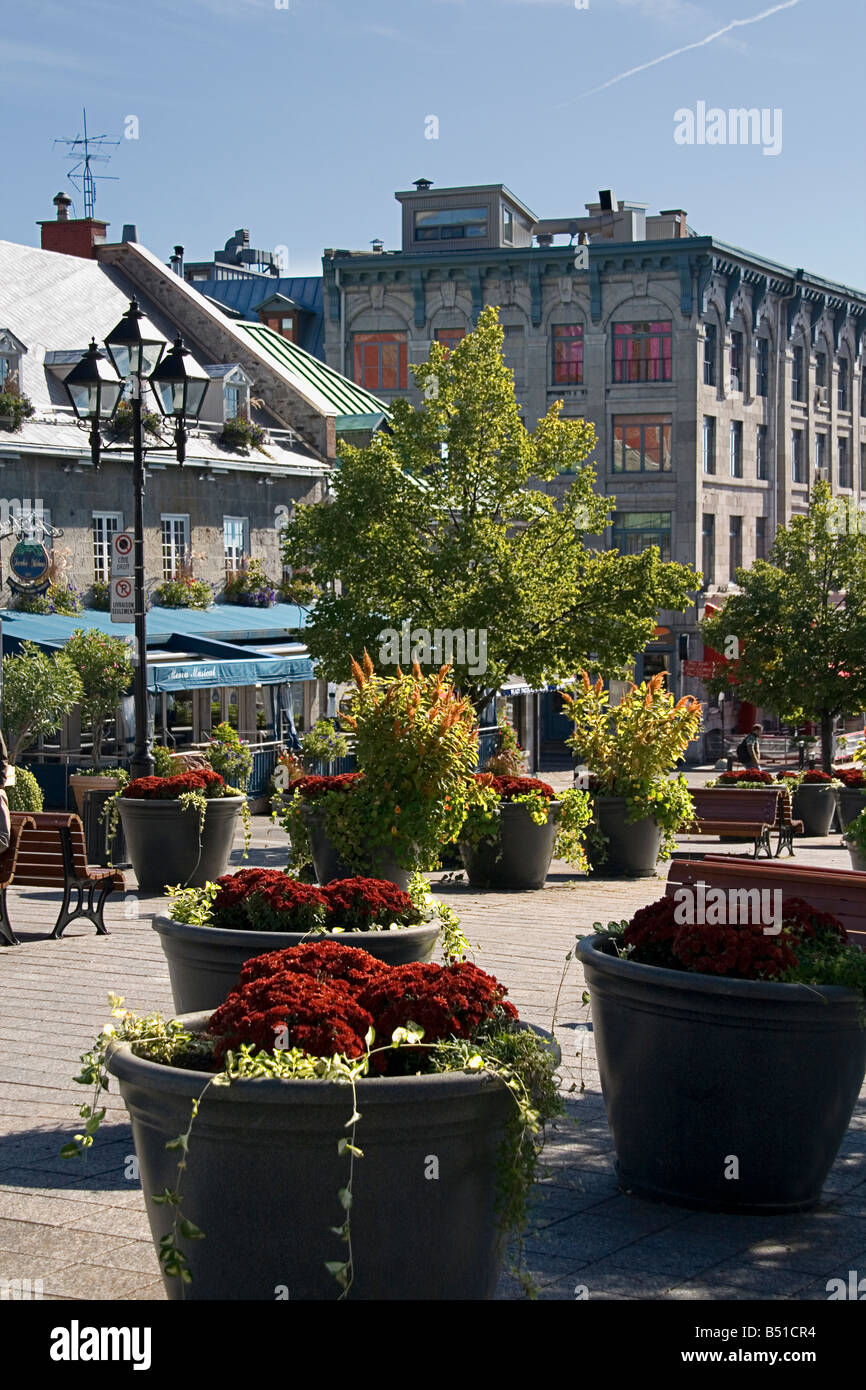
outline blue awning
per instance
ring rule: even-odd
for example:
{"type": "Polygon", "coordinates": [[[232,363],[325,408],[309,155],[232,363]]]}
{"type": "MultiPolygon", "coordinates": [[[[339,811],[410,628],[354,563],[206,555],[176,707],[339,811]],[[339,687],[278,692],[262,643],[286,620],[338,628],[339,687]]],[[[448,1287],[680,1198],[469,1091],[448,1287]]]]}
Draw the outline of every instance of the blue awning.
{"type": "Polygon", "coordinates": [[[292,658],[264,658],[248,661],[169,663],[148,666],[148,687],[151,692],[186,691],[197,688],[235,687],[314,680],[313,664],[308,657],[292,658]]]}
{"type": "MultiPolygon", "coordinates": [[[[238,605],[218,604],[207,610],[171,609],[154,606],[146,614],[148,646],[164,647],[174,635],[187,639],[189,650],[195,650],[195,638],[219,640],[227,644],[283,642],[306,626],[310,610],[294,604],[277,604],[268,609],[255,609],[238,605]]],[[[5,649],[15,651],[22,640],[32,640],[45,647],[62,647],[76,628],[96,629],[110,635],[124,637],[133,635],[133,623],[112,623],[108,613],[85,609],[75,615],[31,614],[16,610],[1,609],[5,649]]]]}

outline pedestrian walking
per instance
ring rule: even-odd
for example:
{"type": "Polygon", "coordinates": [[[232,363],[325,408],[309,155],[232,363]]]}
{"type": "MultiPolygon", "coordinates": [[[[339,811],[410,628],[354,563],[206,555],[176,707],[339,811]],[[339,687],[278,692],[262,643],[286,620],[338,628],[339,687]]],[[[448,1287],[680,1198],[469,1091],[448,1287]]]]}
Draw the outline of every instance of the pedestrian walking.
{"type": "Polygon", "coordinates": [[[764,728],[761,724],[755,724],[749,734],[745,736],[737,746],[736,755],[745,768],[750,770],[761,771],[760,760],[761,758],[759,740],[764,728]]]}

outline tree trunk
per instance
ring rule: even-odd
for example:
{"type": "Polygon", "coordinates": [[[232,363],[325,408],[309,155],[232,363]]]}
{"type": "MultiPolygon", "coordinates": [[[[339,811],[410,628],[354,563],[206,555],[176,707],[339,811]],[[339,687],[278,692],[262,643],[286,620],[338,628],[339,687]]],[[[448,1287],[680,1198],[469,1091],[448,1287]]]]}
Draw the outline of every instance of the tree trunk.
{"type": "Polygon", "coordinates": [[[103,723],[103,719],[95,719],[92,728],[93,742],[92,753],[93,765],[95,769],[99,769],[101,758],[103,723]]]}
{"type": "Polygon", "coordinates": [[[832,772],[833,750],[833,716],[828,710],[822,710],[820,720],[822,768],[824,772],[828,773],[832,772]]]}

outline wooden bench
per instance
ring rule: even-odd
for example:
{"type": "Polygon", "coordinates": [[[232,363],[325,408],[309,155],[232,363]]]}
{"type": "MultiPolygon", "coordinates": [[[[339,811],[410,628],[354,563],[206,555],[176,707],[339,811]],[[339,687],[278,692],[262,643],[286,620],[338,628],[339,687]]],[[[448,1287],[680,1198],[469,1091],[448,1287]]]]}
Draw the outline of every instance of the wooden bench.
{"type": "Polygon", "coordinates": [[[13,878],[16,866],[20,836],[23,829],[36,829],[34,816],[17,813],[10,816],[11,822],[9,845],[0,855],[0,938],[8,945],[19,944],[9,921],[6,904],[6,890],[13,878]]]}
{"type": "Polygon", "coordinates": [[[754,840],[753,857],[757,858],[761,849],[765,849],[767,857],[772,857],[770,834],[778,822],[780,789],[696,788],[689,791],[695,808],[695,821],[680,832],[686,836],[731,836],[754,840]]]}
{"type": "Polygon", "coordinates": [[[700,860],[674,860],[670,864],[665,895],[673,897],[678,887],[705,883],[708,888],[737,889],[780,889],[785,897],[799,897],[819,911],[832,913],[840,920],[854,942],[866,950],[866,874],[850,870],[802,865],[755,863],[753,859],[731,855],[708,855],[700,860]]]}
{"type": "Polygon", "coordinates": [[[9,944],[19,944],[9,922],[6,898],[9,885],[59,889],[63,889],[63,897],[56,923],[50,936],[59,939],[70,922],[82,916],[94,924],[99,935],[109,934],[103,919],[104,904],[111,891],[125,888],[124,875],[119,870],[91,868],[87,865],[83,825],[77,814],[41,812],[25,815],[12,813],[12,828],[18,830],[14,871],[0,889],[0,918],[4,925],[3,934],[9,944]]]}

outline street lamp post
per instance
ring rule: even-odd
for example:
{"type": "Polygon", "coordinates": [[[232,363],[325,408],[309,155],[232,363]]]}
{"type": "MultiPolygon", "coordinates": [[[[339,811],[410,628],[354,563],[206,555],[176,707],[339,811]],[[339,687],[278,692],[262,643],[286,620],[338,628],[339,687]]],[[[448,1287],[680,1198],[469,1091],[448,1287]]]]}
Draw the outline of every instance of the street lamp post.
{"type": "MultiPolygon", "coordinates": [[[[133,298],[126,314],[105,340],[113,371],[94,341],[64,382],[76,416],[90,423],[91,457],[97,469],[103,452],[112,452],[101,444],[100,426],[110,423],[115,414],[126,380],[131,384],[134,516],[134,619],[136,647],[134,678],[135,746],[129,769],[133,778],[153,775],[154,763],[148,735],[146,649],[146,615],[144,533],[145,451],[142,420],[142,394],[144,380],[151,384],[162,414],[175,420],[175,452],[179,465],[184,463],[187,438],[186,421],[198,419],[209,378],[198,369],[178,336],[171,350],[163,356],[166,342],[149,323],[133,298]]],[[[154,453],[168,450],[148,446],[154,453]]]]}

